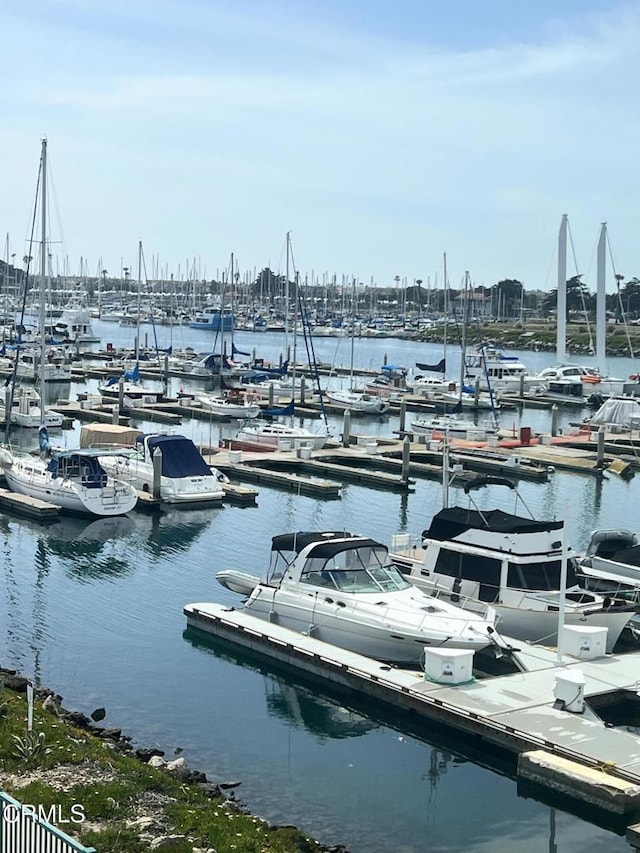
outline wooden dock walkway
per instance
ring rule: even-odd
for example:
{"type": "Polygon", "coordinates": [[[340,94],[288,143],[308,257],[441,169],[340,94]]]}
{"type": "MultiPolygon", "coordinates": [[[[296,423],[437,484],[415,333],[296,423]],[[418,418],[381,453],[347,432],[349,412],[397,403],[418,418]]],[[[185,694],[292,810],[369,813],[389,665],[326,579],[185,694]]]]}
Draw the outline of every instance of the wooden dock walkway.
{"type": "Polygon", "coordinates": [[[184,606],[188,627],[229,640],[314,677],[391,705],[395,711],[432,719],[489,744],[495,744],[525,759],[519,762],[519,774],[531,780],[533,764],[544,783],[573,798],[620,815],[637,811],[640,806],[640,736],[608,726],[592,712],[572,713],[560,707],[553,692],[556,678],[571,671],[584,680],[586,700],[636,689],[640,660],[640,652],[607,656],[587,661],[567,656],[559,664],[556,650],[529,645],[514,653],[524,670],[513,674],[472,680],[456,686],[429,681],[422,672],[400,669],[345,650],[221,604],[199,603],[184,606]],[[576,784],[576,776],[582,775],[582,784],[576,784]]]}

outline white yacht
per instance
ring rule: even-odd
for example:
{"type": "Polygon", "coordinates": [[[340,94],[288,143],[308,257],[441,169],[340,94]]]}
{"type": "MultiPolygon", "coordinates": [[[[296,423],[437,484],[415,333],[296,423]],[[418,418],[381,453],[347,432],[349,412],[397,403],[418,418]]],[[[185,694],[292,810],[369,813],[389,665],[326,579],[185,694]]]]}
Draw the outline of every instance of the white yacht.
{"type": "Polygon", "coordinates": [[[445,437],[465,439],[472,441],[485,441],[489,436],[498,435],[497,427],[487,423],[476,423],[453,414],[443,414],[439,415],[424,415],[413,418],[411,422],[411,429],[417,434],[425,435],[429,438],[434,437],[440,438],[445,437]]]}
{"type": "Polygon", "coordinates": [[[537,374],[530,377],[533,384],[537,380],[549,393],[578,398],[597,393],[605,397],[623,394],[627,380],[601,375],[600,371],[595,368],[577,364],[566,363],[545,368],[537,374]]]}
{"type": "Polygon", "coordinates": [[[414,664],[419,662],[426,646],[475,650],[500,642],[491,614],[481,617],[464,611],[452,604],[434,599],[407,582],[388,559],[388,548],[371,539],[342,531],[290,533],[273,537],[271,563],[265,580],[261,581],[256,575],[230,570],[218,573],[216,577],[226,588],[249,596],[243,607],[247,613],[344,648],[380,660],[414,664]]]}
{"type": "Polygon", "coordinates": [[[540,379],[528,373],[527,369],[517,356],[506,355],[503,351],[493,346],[480,345],[471,353],[465,356],[465,376],[471,381],[478,381],[480,389],[485,391],[489,390],[498,395],[506,393],[518,394],[520,390],[529,391],[541,385],[540,379]]]}
{"type": "Polygon", "coordinates": [[[397,539],[390,557],[416,587],[481,615],[496,611],[500,631],[506,635],[531,642],[551,645],[556,644],[561,597],[563,561],[566,565],[565,624],[604,627],[608,629],[607,650],[611,652],[621,633],[634,614],[624,601],[607,599],[579,585],[573,551],[563,548],[563,521],[542,521],[507,513],[499,509],[487,510],[477,508],[471,497],[472,490],[489,485],[505,485],[514,490],[514,484],[501,478],[481,477],[464,486],[472,504],[471,508],[455,507],[440,510],[423,533],[419,546],[397,539]]]}
{"type": "Polygon", "coordinates": [[[0,415],[6,423],[6,414],[7,406],[11,406],[10,423],[19,426],[29,428],[39,428],[43,425],[49,429],[60,429],[64,421],[64,416],[47,406],[42,411],[41,397],[33,386],[18,385],[15,389],[7,389],[11,392],[0,399],[0,415]]]}
{"type": "Polygon", "coordinates": [[[91,315],[85,301],[79,297],[73,297],[65,307],[60,317],[55,324],[54,329],[55,336],[61,336],[75,343],[96,343],[100,341],[100,337],[93,331],[91,323],[91,315]]]}
{"type": "Polygon", "coordinates": [[[39,381],[43,372],[44,382],[69,382],[71,378],[71,366],[64,351],[54,347],[46,347],[44,363],[42,363],[40,349],[25,348],[20,350],[17,356],[16,378],[31,381],[39,381]]]}
{"type": "Polygon", "coordinates": [[[585,554],[578,560],[579,570],[587,587],[606,594],[613,594],[625,596],[631,600],[640,601],[640,544],[637,534],[625,529],[600,529],[592,532],[585,554]]]}
{"type": "Polygon", "coordinates": [[[114,438],[114,432],[106,432],[103,425],[98,425],[92,431],[89,425],[83,428],[81,443],[92,447],[93,452],[100,453],[100,463],[109,474],[132,483],[140,491],[152,493],[154,481],[154,454],[161,454],[160,497],[162,501],[173,504],[220,503],[225,495],[223,484],[225,478],[219,471],[209,466],[191,439],[181,435],[153,434],[137,434],[133,447],[125,447],[96,440],[98,435],[114,438]]]}
{"type": "Polygon", "coordinates": [[[312,432],[304,427],[296,426],[291,422],[295,411],[294,403],[290,402],[287,406],[268,409],[264,409],[262,413],[266,419],[261,419],[242,424],[236,435],[236,441],[268,446],[273,449],[296,449],[306,447],[315,450],[323,449],[329,438],[328,432],[312,432]],[[278,417],[286,417],[289,422],[271,420],[278,417]]]}

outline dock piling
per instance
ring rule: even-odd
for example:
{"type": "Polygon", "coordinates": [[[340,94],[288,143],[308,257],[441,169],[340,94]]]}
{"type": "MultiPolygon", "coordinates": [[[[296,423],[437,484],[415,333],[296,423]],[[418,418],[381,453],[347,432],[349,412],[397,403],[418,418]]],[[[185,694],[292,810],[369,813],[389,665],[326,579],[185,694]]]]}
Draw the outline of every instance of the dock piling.
{"type": "Polygon", "coordinates": [[[351,413],[349,409],[346,409],[344,413],[343,419],[343,423],[342,444],[344,448],[348,448],[350,444],[350,427],[351,413]]]}
{"type": "Polygon", "coordinates": [[[162,452],[159,447],[156,447],[152,454],[153,470],[152,493],[154,499],[160,499],[161,493],[162,454],[162,452]]]}
{"type": "Polygon", "coordinates": [[[400,402],[399,417],[399,432],[402,436],[405,430],[406,414],[406,401],[403,397],[400,402]]]}
{"type": "Polygon", "coordinates": [[[402,445],[402,455],[401,478],[402,482],[408,482],[409,477],[410,459],[410,440],[408,436],[405,436],[402,445]]]}

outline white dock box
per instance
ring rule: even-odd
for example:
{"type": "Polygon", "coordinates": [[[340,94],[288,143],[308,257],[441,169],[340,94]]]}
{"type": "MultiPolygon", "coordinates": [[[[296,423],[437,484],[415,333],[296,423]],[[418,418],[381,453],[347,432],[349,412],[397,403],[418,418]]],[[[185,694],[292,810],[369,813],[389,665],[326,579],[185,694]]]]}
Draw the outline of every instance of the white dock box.
{"type": "Polygon", "coordinates": [[[424,650],[425,657],[424,670],[426,679],[439,684],[458,685],[473,680],[473,662],[474,654],[473,650],[432,648],[426,646],[424,650]]]}
{"type": "Polygon", "coordinates": [[[563,630],[564,650],[570,656],[583,660],[590,660],[605,656],[607,640],[608,628],[595,626],[565,626],[563,630]]]}
{"type": "Polygon", "coordinates": [[[583,713],[584,709],[584,701],[585,679],[582,670],[572,668],[556,674],[554,690],[555,700],[563,703],[563,710],[574,713],[583,713]]]}

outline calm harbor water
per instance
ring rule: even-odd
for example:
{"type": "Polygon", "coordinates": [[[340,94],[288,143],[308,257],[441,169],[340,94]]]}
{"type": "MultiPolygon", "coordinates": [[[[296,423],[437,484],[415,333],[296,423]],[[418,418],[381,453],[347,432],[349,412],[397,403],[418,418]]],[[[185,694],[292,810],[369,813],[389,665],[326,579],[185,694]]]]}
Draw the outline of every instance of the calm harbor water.
{"type": "MultiPolygon", "coordinates": [[[[90,521],[65,517],[48,526],[0,514],[0,539],[4,576],[0,598],[0,662],[29,674],[64,695],[66,706],[89,713],[102,704],[108,709],[105,724],[120,727],[140,744],[161,746],[170,757],[178,746],[192,766],[206,771],[212,780],[242,780],[236,796],[269,821],[293,823],[325,843],[343,843],[354,853],[414,853],[428,851],[626,851],[630,848],[614,827],[603,828],[528,795],[510,778],[511,764],[498,754],[476,754],[458,738],[425,725],[416,730],[408,720],[385,709],[367,706],[357,696],[331,695],[324,688],[229,646],[186,633],[182,605],[207,599],[237,604],[238,599],[215,582],[215,572],[228,566],[260,573],[267,566],[271,536],[299,529],[346,529],[370,535],[388,544],[395,532],[419,533],[442,504],[441,488],[436,482],[417,481],[415,492],[406,496],[346,485],[341,500],[323,502],[261,486],[257,506],[165,511],[158,515],[135,513],[129,518],[90,521]]],[[[583,547],[594,527],[623,526],[636,530],[638,481],[557,473],[545,484],[522,483],[519,491],[535,516],[565,518],[573,547],[583,547]]],[[[388,362],[404,365],[439,359],[439,347],[386,340],[356,342],[356,365],[379,367],[386,353],[388,362]]],[[[283,345],[278,336],[246,334],[236,336],[239,349],[255,348],[260,356],[276,359],[283,345]]],[[[349,359],[349,342],[331,340],[315,340],[317,358],[345,365],[349,359]]],[[[535,410],[507,413],[502,424],[548,429],[548,413],[535,410]]],[[[203,422],[179,428],[197,440],[213,443],[232,428],[203,422]]],[[[205,350],[212,340],[208,333],[173,329],[173,344],[205,350]]],[[[498,488],[479,493],[480,506],[514,510],[513,496],[498,488]]],[[[105,342],[132,344],[133,330],[95,323],[105,342]]],[[[357,430],[387,436],[398,425],[393,417],[358,422],[357,430]]],[[[552,354],[522,353],[526,365],[534,370],[553,362],[552,354]]],[[[632,361],[620,359],[606,365],[612,375],[624,376],[636,371],[632,361]]],[[[559,415],[561,425],[589,414],[576,411],[559,415]]],[[[59,438],[71,446],[78,440],[78,427],[59,438]]],[[[169,329],[158,329],[159,345],[167,346],[169,329]]],[[[460,490],[452,489],[451,503],[465,501],[460,490]]],[[[336,418],[330,424],[338,437],[342,422],[336,418]]]]}

